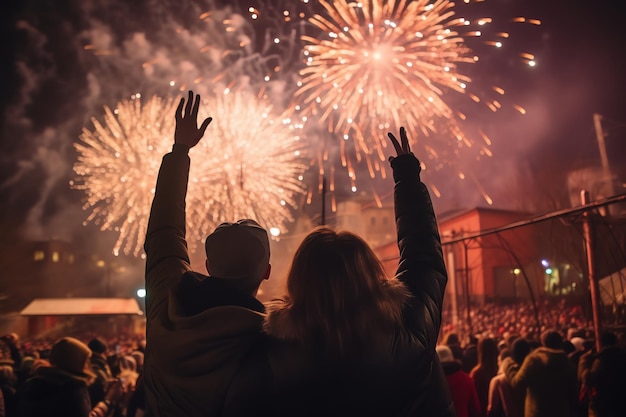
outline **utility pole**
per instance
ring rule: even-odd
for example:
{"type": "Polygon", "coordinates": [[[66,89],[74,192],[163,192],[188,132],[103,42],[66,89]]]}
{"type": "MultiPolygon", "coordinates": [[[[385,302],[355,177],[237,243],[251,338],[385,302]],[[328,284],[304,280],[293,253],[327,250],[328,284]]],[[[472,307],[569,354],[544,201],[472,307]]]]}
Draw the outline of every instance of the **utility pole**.
{"type": "Polygon", "coordinates": [[[327,176],[323,175],[322,180],[321,201],[321,224],[322,226],[326,225],[326,202],[327,184],[326,177],[327,176]]]}
{"type": "MultiPolygon", "coordinates": [[[[606,148],[605,137],[602,126],[602,117],[600,114],[594,113],[593,117],[594,121],[594,125],[596,134],[596,139],[598,143],[599,150],[601,161],[602,170],[607,192],[608,195],[603,197],[610,197],[614,195],[614,190],[612,177],[609,162],[606,148]]],[[[607,208],[607,212],[610,210],[607,208]]]]}
{"type": "Polygon", "coordinates": [[[452,307],[452,322],[455,327],[458,323],[459,318],[458,315],[457,285],[456,280],[456,268],[454,252],[454,247],[452,246],[446,250],[447,264],[447,268],[449,280],[447,288],[451,289],[450,290],[450,296],[452,307]]]}
{"type": "Polygon", "coordinates": [[[465,270],[465,285],[466,305],[467,321],[469,329],[470,335],[472,335],[473,331],[471,316],[471,306],[469,278],[470,270],[469,266],[468,251],[468,247],[470,242],[463,241],[464,252],[465,270]]]}
{"type": "MultiPolygon", "coordinates": [[[[595,265],[594,249],[595,245],[594,236],[590,216],[590,211],[585,211],[583,215],[583,229],[586,253],[587,261],[587,267],[589,280],[594,330],[595,336],[596,350],[599,352],[601,348],[600,338],[602,329],[599,292],[599,284],[597,280],[595,265]]],[[[590,204],[590,199],[589,192],[584,189],[581,193],[581,201],[583,205],[590,204]]]]}

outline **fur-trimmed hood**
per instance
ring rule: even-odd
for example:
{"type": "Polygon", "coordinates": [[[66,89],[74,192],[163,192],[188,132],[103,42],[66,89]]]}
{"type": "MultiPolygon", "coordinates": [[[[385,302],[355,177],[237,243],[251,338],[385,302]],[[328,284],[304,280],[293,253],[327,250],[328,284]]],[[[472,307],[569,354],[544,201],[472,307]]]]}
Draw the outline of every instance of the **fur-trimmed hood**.
{"type": "MultiPolygon", "coordinates": [[[[397,327],[403,327],[403,310],[410,300],[411,295],[403,283],[394,278],[383,281],[383,298],[379,300],[377,310],[369,306],[364,306],[362,311],[366,313],[360,318],[370,323],[379,323],[381,320],[380,314],[381,312],[395,323],[397,327]]],[[[275,338],[283,340],[299,341],[302,340],[303,330],[293,318],[292,311],[292,304],[288,298],[281,300],[276,300],[271,302],[266,305],[267,313],[264,323],[264,329],[265,333],[275,338]]],[[[364,326],[374,332],[379,328],[376,326],[364,326]]],[[[373,338],[378,334],[372,334],[373,338]]]]}

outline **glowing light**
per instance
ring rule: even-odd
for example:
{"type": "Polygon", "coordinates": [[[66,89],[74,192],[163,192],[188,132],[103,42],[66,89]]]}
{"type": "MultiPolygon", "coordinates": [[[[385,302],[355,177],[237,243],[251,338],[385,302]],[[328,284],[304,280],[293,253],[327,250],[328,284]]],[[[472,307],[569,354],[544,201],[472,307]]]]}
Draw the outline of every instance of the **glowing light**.
{"type": "MultiPolygon", "coordinates": [[[[301,142],[293,139],[291,129],[281,123],[282,118],[274,116],[271,106],[249,95],[241,93],[237,94],[219,95],[205,100],[201,108],[210,109],[216,120],[209,128],[207,135],[190,153],[192,160],[187,198],[187,227],[189,244],[191,251],[218,223],[245,218],[253,218],[263,225],[285,226],[292,219],[291,210],[296,204],[296,197],[304,191],[298,177],[307,167],[302,158],[294,156],[296,151],[306,155],[301,142]]],[[[118,103],[116,115],[108,106],[104,110],[103,123],[92,117],[93,130],[84,129],[79,142],[75,146],[79,156],[73,170],[78,174],[71,187],[85,191],[86,196],[83,207],[88,213],[85,223],[95,223],[102,230],[116,231],[119,235],[112,252],[139,255],[143,244],[157,173],[163,155],[171,150],[174,127],[175,101],[153,97],[142,104],[140,100],[129,100],[118,103]]]]}
{"type": "Polygon", "coordinates": [[[513,271],[514,275],[519,275],[521,272],[522,271],[518,268],[514,268],[513,271]]]}
{"type": "Polygon", "coordinates": [[[274,237],[278,237],[281,233],[280,229],[276,227],[272,227],[268,230],[270,230],[270,235],[274,237]]]}
{"type": "Polygon", "coordinates": [[[542,259],[541,262],[542,266],[547,267],[549,266],[549,262],[545,259],[542,259]]]}
{"type": "Polygon", "coordinates": [[[142,288],[137,290],[136,293],[139,298],[145,298],[146,294],[146,290],[142,288]]]}

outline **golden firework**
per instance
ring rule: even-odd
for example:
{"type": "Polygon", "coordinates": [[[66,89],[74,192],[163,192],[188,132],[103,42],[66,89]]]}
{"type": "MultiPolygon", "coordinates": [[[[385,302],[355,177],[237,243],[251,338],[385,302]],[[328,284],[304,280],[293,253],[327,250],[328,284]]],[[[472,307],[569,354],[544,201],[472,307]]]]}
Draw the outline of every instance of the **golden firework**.
{"type": "MultiPolygon", "coordinates": [[[[226,92],[204,100],[203,107],[215,118],[205,137],[190,153],[192,160],[187,199],[187,218],[190,249],[194,249],[197,242],[205,237],[218,223],[251,217],[268,228],[283,228],[292,220],[291,211],[296,205],[296,196],[304,191],[298,178],[308,166],[300,161],[306,156],[296,133],[288,120],[276,116],[269,105],[248,94],[230,94],[226,92]]],[[[119,102],[114,111],[105,106],[103,122],[93,118],[93,130],[83,129],[80,142],[75,145],[79,157],[73,168],[78,177],[71,184],[72,188],[84,190],[86,195],[83,209],[89,212],[84,224],[93,223],[103,229],[120,233],[112,252],[139,255],[142,249],[157,174],[162,156],[170,150],[173,142],[175,104],[173,100],[153,97],[142,104],[137,94],[136,99],[119,102]]]]}
{"type": "MultiPolygon", "coordinates": [[[[365,159],[371,178],[378,172],[384,174],[385,149],[387,145],[385,132],[406,125],[414,148],[424,164],[431,162],[435,170],[457,159],[460,148],[474,148],[478,155],[490,156],[489,139],[481,130],[472,138],[464,132],[463,125],[467,116],[450,104],[453,96],[465,97],[476,103],[483,102],[493,112],[501,107],[499,100],[485,100],[480,94],[469,91],[471,79],[463,70],[479,60],[465,40],[482,35],[481,31],[475,29],[491,24],[492,19],[486,18],[470,21],[456,15],[454,2],[447,0],[364,0],[357,2],[345,0],[319,1],[325,13],[312,16],[309,21],[323,33],[319,37],[304,36],[306,66],[301,72],[302,78],[297,92],[295,109],[306,115],[315,115],[326,123],[328,131],[339,140],[342,166],[347,167],[350,178],[354,180],[354,164],[365,159]]],[[[491,34],[487,44],[499,48],[509,34],[500,32],[491,34]]],[[[534,66],[534,56],[521,57],[534,66]]],[[[500,87],[492,87],[497,94],[505,93],[500,87]]],[[[526,23],[539,24],[535,19],[526,23]]]]}

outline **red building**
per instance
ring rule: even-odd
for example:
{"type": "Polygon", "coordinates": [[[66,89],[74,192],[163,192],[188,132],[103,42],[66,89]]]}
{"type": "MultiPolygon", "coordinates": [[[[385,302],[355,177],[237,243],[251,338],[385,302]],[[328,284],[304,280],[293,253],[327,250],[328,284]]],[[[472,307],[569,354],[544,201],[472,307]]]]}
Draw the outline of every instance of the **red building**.
{"type": "MultiPolygon", "coordinates": [[[[447,292],[447,298],[454,308],[465,306],[468,302],[480,304],[493,299],[511,299],[526,298],[530,295],[524,275],[525,274],[535,295],[543,292],[545,286],[543,269],[538,261],[539,257],[532,228],[524,227],[478,237],[482,233],[528,218],[529,214],[488,208],[475,208],[468,210],[445,214],[439,218],[439,225],[449,277],[447,292]]],[[[376,253],[382,261],[388,274],[393,276],[397,267],[399,254],[396,242],[391,242],[377,248],[376,253]]]]}

